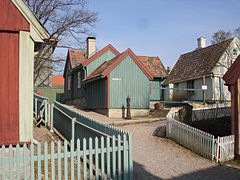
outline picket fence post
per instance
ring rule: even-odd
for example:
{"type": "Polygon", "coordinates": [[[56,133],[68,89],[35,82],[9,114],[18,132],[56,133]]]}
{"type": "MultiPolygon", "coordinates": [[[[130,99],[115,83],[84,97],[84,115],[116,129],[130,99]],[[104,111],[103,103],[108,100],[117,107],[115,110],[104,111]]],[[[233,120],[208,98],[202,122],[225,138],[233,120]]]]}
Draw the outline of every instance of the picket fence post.
{"type": "Polygon", "coordinates": [[[74,148],[75,138],[75,126],[76,118],[74,118],[76,117],[72,118],[72,126],[71,130],[72,134],[71,135],[71,139],[72,139],[74,143],[73,142],[73,146],[74,148]]]}

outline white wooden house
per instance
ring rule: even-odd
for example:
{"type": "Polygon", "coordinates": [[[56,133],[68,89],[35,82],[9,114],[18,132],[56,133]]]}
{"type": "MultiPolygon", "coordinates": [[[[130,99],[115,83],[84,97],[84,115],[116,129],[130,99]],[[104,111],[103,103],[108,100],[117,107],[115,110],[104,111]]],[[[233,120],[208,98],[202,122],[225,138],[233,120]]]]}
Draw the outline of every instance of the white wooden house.
{"type": "Polygon", "coordinates": [[[214,101],[230,101],[231,97],[226,86],[224,86],[225,82],[222,78],[228,69],[238,56],[240,52],[240,43],[238,37],[233,38],[210,46],[205,47],[205,38],[198,38],[198,48],[191,52],[186,53],[181,55],[167,78],[164,83],[166,88],[178,88],[181,90],[174,90],[170,89],[165,91],[165,100],[179,100],[202,101],[204,94],[202,90],[201,91],[203,84],[207,88],[205,96],[206,96],[206,101],[216,102],[214,101]],[[184,90],[182,89],[197,89],[190,91],[184,90]]]}

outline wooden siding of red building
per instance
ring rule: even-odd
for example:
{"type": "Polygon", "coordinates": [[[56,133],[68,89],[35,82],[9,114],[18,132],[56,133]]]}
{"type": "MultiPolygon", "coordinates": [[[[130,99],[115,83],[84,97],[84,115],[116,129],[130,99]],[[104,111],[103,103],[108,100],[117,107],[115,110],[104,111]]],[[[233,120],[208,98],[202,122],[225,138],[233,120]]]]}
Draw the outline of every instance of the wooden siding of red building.
{"type": "Polygon", "coordinates": [[[11,1],[12,0],[1,0],[0,3],[0,13],[1,11],[0,20],[0,31],[19,31],[21,30],[26,31],[30,31],[30,26],[26,19],[23,16],[11,1]]]}
{"type": "Polygon", "coordinates": [[[0,32],[0,41],[1,39],[0,48],[0,101],[1,99],[0,108],[0,144],[15,144],[19,142],[19,33],[5,32],[0,32]]]}

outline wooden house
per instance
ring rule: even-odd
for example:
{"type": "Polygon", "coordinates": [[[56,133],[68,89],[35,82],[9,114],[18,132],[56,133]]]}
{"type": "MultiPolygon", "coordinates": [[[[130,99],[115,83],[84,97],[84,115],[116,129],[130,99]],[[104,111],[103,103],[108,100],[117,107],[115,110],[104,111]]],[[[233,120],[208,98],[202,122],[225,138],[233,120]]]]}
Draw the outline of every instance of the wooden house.
{"type": "Polygon", "coordinates": [[[72,103],[79,106],[84,107],[86,107],[86,89],[84,85],[82,85],[82,80],[92,73],[97,67],[105,61],[109,60],[115,57],[120,54],[111,44],[108,45],[96,53],[95,48],[95,38],[89,37],[87,40],[88,51],[82,51],[70,50],[69,48],[66,61],[64,73],[65,84],[64,88],[65,100],[68,103],[72,103]]]}
{"type": "Polygon", "coordinates": [[[25,3],[21,0],[0,0],[0,10],[1,14],[0,19],[0,74],[1,72],[0,81],[0,97],[1,101],[0,106],[0,144],[13,144],[31,142],[33,139],[33,80],[34,46],[36,42],[43,42],[43,40],[49,38],[49,34],[25,3]]]}
{"type": "Polygon", "coordinates": [[[170,90],[165,93],[166,100],[174,100],[174,98],[185,100],[198,101],[202,101],[204,96],[206,97],[206,101],[210,102],[223,101],[230,101],[230,94],[227,89],[224,85],[223,76],[228,69],[235,60],[237,56],[240,52],[240,43],[238,38],[234,36],[234,38],[215,44],[206,47],[205,42],[205,38],[198,38],[198,46],[195,50],[181,55],[168,76],[168,78],[164,81],[164,85],[169,88],[189,89],[193,89],[195,90],[187,91],[182,90],[176,91],[170,90]],[[205,86],[206,90],[204,95],[202,88],[202,86],[205,86]]]}
{"type": "Polygon", "coordinates": [[[94,110],[115,118],[120,118],[124,116],[127,106],[126,102],[126,98],[129,96],[131,100],[130,102],[131,112],[131,116],[141,116],[148,115],[149,111],[150,89],[150,82],[153,78],[152,74],[148,70],[133,52],[129,49],[119,55],[108,61],[104,61],[101,65],[82,81],[86,86],[86,95],[87,107],[94,110]]]}
{"type": "Polygon", "coordinates": [[[232,65],[228,70],[223,77],[223,80],[227,83],[224,85],[227,85],[229,90],[231,94],[231,131],[235,136],[235,154],[236,154],[240,155],[240,55],[239,55],[235,62],[232,65]]]}

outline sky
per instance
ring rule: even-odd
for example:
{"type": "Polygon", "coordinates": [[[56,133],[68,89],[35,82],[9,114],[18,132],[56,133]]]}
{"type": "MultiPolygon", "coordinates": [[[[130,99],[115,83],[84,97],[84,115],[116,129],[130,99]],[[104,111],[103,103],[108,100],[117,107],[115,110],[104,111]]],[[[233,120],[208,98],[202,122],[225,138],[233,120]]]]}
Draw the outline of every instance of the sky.
{"type": "Polygon", "coordinates": [[[96,24],[95,28],[91,29],[92,35],[96,37],[96,41],[97,51],[111,43],[119,52],[123,52],[128,48],[132,49],[136,55],[149,56],[158,56],[166,67],[168,66],[173,67],[180,55],[192,51],[197,48],[197,38],[202,37],[206,37],[206,46],[211,45],[211,40],[213,33],[221,29],[228,31],[232,31],[240,26],[240,13],[239,9],[240,5],[240,0],[90,0],[88,5],[90,10],[99,13],[99,20],[96,24]]]}

